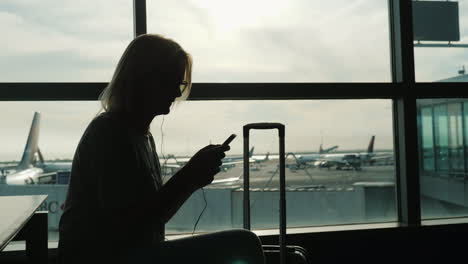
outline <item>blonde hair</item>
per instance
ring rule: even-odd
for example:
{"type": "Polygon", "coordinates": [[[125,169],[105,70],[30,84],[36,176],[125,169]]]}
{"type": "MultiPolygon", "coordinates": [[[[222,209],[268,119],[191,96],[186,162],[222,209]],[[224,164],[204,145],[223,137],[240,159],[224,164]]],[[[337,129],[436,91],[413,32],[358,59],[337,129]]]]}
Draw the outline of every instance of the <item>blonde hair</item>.
{"type": "Polygon", "coordinates": [[[108,85],[99,96],[101,102],[102,110],[107,111],[133,111],[136,103],[135,95],[141,87],[135,84],[135,82],[146,75],[151,74],[161,78],[169,76],[179,77],[174,75],[178,74],[176,68],[183,63],[185,69],[184,74],[184,80],[187,84],[181,92],[182,96],[176,99],[178,101],[187,99],[191,89],[192,59],[191,55],[182,49],[180,45],[171,39],[162,36],[157,34],[145,34],[137,37],[130,42],[119,61],[112,78],[108,85]]]}

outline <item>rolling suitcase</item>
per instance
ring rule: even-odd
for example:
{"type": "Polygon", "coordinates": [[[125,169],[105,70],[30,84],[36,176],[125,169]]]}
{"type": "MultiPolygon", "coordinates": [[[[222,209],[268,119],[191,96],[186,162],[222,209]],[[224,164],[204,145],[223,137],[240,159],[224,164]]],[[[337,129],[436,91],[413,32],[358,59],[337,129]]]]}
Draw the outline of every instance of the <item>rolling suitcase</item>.
{"type": "Polygon", "coordinates": [[[286,245],[286,202],[285,179],[285,125],[278,123],[253,123],[244,125],[243,130],[244,149],[243,153],[244,161],[243,173],[244,177],[244,198],[243,200],[244,216],[243,220],[244,228],[250,230],[251,228],[250,221],[250,181],[249,158],[249,131],[252,129],[260,129],[264,130],[269,129],[278,129],[279,139],[279,145],[280,197],[279,203],[280,211],[280,228],[279,245],[262,245],[267,263],[268,264],[274,263],[289,264],[310,263],[308,259],[308,253],[303,247],[290,245],[286,245]]]}

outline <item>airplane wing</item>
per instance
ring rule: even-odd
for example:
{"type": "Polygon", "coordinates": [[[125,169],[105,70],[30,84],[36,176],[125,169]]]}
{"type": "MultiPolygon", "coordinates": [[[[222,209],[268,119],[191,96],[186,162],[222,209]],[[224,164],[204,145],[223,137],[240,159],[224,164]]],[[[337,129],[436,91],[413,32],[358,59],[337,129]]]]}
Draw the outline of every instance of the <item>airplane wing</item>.
{"type": "Polygon", "coordinates": [[[14,165],[10,166],[0,166],[0,170],[13,170],[17,168],[17,165],[14,165]]]}
{"type": "Polygon", "coordinates": [[[388,153],[374,153],[376,154],[372,157],[377,158],[385,158],[394,157],[394,153],[392,152],[388,153]]]}
{"type": "Polygon", "coordinates": [[[49,173],[44,173],[37,176],[37,182],[35,183],[40,184],[55,183],[57,175],[57,172],[51,172],[49,173]]]}
{"type": "MultiPolygon", "coordinates": [[[[232,177],[221,179],[217,179],[213,181],[212,182],[210,185],[222,184],[226,184],[230,185],[235,184],[240,182],[241,176],[244,173],[240,173],[237,177],[232,177]]],[[[216,176],[215,177],[216,179],[216,176]]]]}
{"type": "Polygon", "coordinates": [[[230,177],[232,178],[221,179],[212,181],[211,185],[212,184],[220,184],[231,183],[235,183],[239,181],[240,177],[230,177]]]}
{"type": "Polygon", "coordinates": [[[161,167],[172,168],[180,168],[181,166],[182,165],[174,164],[162,164],[161,167]]]}
{"type": "MultiPolygon", "coordinates": [[[[243,164],[244,161],[243,160],[239,160],[237,161],[223,162],[222,165],[232,165],[239,164],[243,164]]],[[[251,163],[255,162],[257,160],[250,158],[249,161],[251,163]]]]}
{"type": "Polygon", "coordinates": [[[243,164],[243,161],[234,161],[232,162],[223,162],[221,166],[231,166],[239,164],[243,164]]]}
{"type": "Polygon", "coordinates": [[[393,154],[385,154],[383,155],[377,155],[370,158],[370,161],[373,162],[389,162],[394,161],[395,158],[393,154]]]}

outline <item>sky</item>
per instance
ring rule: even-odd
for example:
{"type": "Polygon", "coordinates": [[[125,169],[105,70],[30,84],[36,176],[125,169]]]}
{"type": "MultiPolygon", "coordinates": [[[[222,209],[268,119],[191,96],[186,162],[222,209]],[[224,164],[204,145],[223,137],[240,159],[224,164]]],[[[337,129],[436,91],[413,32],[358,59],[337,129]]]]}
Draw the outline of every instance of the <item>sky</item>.
{"type": "MultiPolygon", "coordinates": [[[[222,90],[222,82],[390,82],[390,63],[387,0],[328,1],[308,0],[281,1],[277,0],[238,1],[212,0],[180,0],[176,1],[147,1],[148,32],[161,34],[175,40],[194,57],[193,82],[218,82],[222,90]]],[[[6,35],[0,43],[0,82],[109,82],[117,62],[133,35],[132,0],[92,0],[70,1],[46,0],[1,0],[0,5],[0,29],[6,35]]],[[[321,142],[325,146],[340,145],[339,149],[365,149],[372,135],[376,135],[376,148],[391,149],[393,145],[391,100],[319,100],[273,101],[258,100],[254,101],[212,101],[184,102],[176,107],[165,117],[161,135],[162,117],[157,117],[151,126],[161,154],[191,155],[206,144],[222,142],[230,133],[237,133],[238,137],[232,144],[231,154],[242,153],[241,127],[246,123],[268,121],[285,123],[287,136],[286,151],[317,151],[321,142]]],[[[86,126],[99,110],[99,102],[0,102],[0,160],[20,159],[34,112],[42,112],[39,144],[45,159],[72,158],[76,146],[86,126]]],[[[455,76],[462,65],[468,62],[468,54],[464,48],[415,48],[416,77],[418,81],[434,81],[455,76]]],[[[258,152],[277,151],[276,137],[273,132],[254,132],[251,141],[258,152]]],[[[461,43],[468,43],[468,0],[459,1],[461,43]]]]}

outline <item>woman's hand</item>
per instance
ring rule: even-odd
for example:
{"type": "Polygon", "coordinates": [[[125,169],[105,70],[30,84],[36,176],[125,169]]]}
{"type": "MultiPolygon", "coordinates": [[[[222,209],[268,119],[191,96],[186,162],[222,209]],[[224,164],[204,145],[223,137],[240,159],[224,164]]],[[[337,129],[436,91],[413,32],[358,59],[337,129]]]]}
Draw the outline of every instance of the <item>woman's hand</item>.
{"type": "Polygon", "coordinates": [[[231,148],[229,146],[217,145],[208,145],[197,152],[189,161],[184,167],[183,170],[184,184],[187,184],[190,189],[196,190],[209,184],[213,181],[214,177],[220,170],[220,166],[222,165],[222,160],[225,156],[224,152],[229,150],[231,148]]]}

